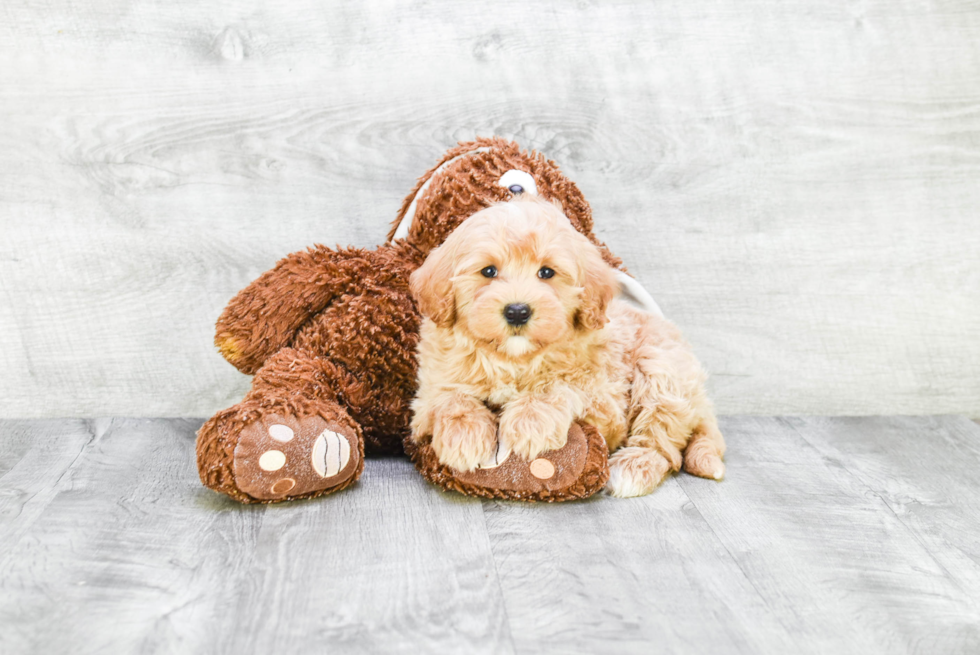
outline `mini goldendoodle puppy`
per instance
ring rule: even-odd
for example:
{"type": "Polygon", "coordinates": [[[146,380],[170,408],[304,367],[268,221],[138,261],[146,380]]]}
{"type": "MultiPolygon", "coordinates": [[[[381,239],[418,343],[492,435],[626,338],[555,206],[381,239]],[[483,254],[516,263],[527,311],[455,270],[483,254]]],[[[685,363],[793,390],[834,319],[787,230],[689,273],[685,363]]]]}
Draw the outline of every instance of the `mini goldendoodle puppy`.
{"type": "Polygon", "coordinates": [[[581,419],[598,427],[611,451],[608,491],[624,498],[651,493],[670,472],[683,469],[701,477],[722,479],[724,442],[704,388],[705,374],[676,327],[664,319],[638,310],[615,297],[619,289],[614,272],[602,259],[596,247],[573,228],[558,206],[528,195],[480,211],[457,228],[411,277],[411,286],[424,317],[419,348],[419,389],[413,404],[413,439],[431,435],[433,448],[442,463],[464,472],[493,460],[499,446],[531,460],[543,452],[563,447],[572,421],[581,419]]]}

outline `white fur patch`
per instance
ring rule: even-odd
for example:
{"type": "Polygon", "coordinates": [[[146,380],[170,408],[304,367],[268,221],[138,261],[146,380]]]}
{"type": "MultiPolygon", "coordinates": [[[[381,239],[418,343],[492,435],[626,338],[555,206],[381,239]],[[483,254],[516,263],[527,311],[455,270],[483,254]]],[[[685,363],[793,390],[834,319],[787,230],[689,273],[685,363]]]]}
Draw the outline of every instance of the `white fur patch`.
{"type": "Polygon", "coordinates": [[[533,350],[533,346],[527,338],[522,336],[512,336],[507,339],[504,344],[504,349],[507,354],[512,357],[519,357],[529,353],[533,350]]]}
{"type": "Polygon", "coordinates": [[[605,488],[608,493],[613,496],[623,498],[628,498],[642,496],[650,492],[642,486],[642,481],[633,473],[631,468],[620,465],[615,461],[610,461],[610,474],[605,488]]]}
{"type": "Polygon", "coordinates": [[[622,472],[620,468],[611,465],[609,472],[609,476],[605,488],[610,495],[619,496],[618,490],[622,485],[622,472]]]}

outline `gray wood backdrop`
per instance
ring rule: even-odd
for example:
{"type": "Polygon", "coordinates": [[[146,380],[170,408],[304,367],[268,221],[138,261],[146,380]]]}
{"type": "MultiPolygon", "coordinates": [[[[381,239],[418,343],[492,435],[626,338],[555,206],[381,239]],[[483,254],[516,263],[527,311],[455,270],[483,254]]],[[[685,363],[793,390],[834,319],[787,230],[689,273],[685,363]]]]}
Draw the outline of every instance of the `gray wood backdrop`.
{"type": "Polygon", "coordinates": [[[965,0],[662,0],[655,2],[402,2],[104,0],[96,3],[24,0],[0,6],[0,416],[206,415],[239,399],[248,384],[211,347],[212,325],[227,299],[283,255],[312,243],[376,245],[415,179],[457,140],[497,133],[546,152],[578,182],[593,205],[599,232],[687,333],[712,374],[712,392],[720,412],[777,414],[980,413],[980,2],[965,0]]]}

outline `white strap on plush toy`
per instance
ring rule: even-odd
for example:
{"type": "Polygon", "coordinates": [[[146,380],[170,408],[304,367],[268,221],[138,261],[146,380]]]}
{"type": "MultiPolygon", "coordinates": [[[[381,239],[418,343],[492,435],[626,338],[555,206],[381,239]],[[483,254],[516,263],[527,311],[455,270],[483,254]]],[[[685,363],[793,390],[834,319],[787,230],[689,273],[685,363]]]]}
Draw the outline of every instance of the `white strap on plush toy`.
{"type": "Polygon", "coordinates": [[[618,298],[632,305],[637,308],[661,317],[665,316],[653,298],[639,282],[622,271],[617,271],[616,276],[620,284],[620,293],[618,298]]]}
{"type": "Polygon", "coordinates": [[[410,228],[414,219],[416,213],[418,200],[429,187],[436,176],[438,174],[447,167],[460,159],[477,153],[489,151],[491,147],[482,147],[461,154],[445,162],[436,169],[425,183],[420,187],[408,209],[399,224],[394,234],[393,239],[403,239],[408,237],[410,228]]]}

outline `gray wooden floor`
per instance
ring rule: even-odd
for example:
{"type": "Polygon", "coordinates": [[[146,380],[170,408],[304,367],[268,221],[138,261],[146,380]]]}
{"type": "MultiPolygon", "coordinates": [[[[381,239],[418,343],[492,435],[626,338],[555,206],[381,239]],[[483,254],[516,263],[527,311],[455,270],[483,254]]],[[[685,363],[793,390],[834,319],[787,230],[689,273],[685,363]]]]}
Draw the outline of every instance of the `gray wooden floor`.
{"type": "Polygon", "coordinates": [[[0,652],[6,653],[527,652],[980,653],[980,427],[964,418],[729,418],[722,421],[730,443],[728,479],[721,484],[680,475],[647,498],[622,501],[604,497],[558,506],[489,502],[448,495],[429,487],[401,460],[370,460],[359,485],[333,497],[279,506],[241,507],[198,486],[191,450],[198,420],[60,420],[0,422],[0,652]]]}

